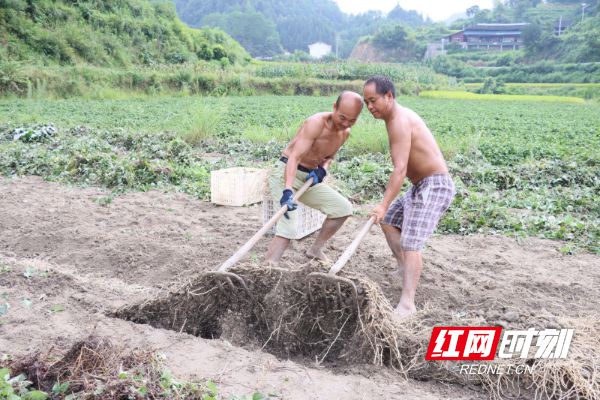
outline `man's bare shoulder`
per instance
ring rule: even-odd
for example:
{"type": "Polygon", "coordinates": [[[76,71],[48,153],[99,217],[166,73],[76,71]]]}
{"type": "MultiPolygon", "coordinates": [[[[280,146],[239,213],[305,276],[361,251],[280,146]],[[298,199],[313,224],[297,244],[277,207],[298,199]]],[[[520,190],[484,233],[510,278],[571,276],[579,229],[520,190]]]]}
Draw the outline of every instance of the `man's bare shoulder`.
{"type": "Polygon", "coordinates": [[[306,135],[312,136],[319,135],[323,130],[326,127],[327,121],[331,113],[325,112],[320,112],[322,113],[317,113],[305,119],[303,123],[300,131],[306,135]]]}
{"type": "Polygon", "coordinates": [[[326,124],[328,120],[332,113],[330,112],[321,112],[312,115],[305,120],[305,124],[309,124],[317,126],[326,124]]]}
{"type": "Polygon", "coordinates": [[[404,122],[407,122],[412,123],[422,121],[422,118],[413,110],[407,107],[398,105],[400,111],[399,114],[401,118],[404,122]]]}
{"type": "Polygon", "coordinates": [[[416,114],[411,110],[396,103],[394,112],[392,117],[386,124],[389,132],[393,134],[406,134],[410,132],[412,128],[416,114]]]}
{"type": "Polygon", "coordinates": [[[401,106],[397,103],[397,111],[394,117],[394,123],[389,127],[393,130],[397,130],[400,132],[411,132],[416,129],[420,129],[424,123],[423,119],[413,110],[407,107],[401,106]]]}

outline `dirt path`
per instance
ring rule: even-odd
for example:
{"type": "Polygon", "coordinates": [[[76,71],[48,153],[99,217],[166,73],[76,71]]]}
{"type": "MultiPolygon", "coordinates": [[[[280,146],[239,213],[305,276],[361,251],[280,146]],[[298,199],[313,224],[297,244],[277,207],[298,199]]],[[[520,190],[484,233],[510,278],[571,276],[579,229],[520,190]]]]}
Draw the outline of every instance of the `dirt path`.
{"type": "MultiPolygon", "coordinates": [[[[36,349],[65,346],[92,333],[134,346],[154,348],[166,355],[169,367],[181,378],[215,379],[223,395],[251,393],[255,390],[278,393],[287,399],[324,398],[486,398],[479,389],[408,380],[384,368],[361,366],[332,371],[312,364],[301,364],[276,358],[257,349],[235,347],[223,340],[208,340],[106,317],[104,313],[117,307],[143,300],[188,274],[216,268],[261,225],[259,206],[240,208],[220,207],[174,193],[132,193],[117,197],[105,206],[108,192],[93,188],[72,188],[28,177],[14,180],[0,178],[0,271],[0,289],[12,306],[0,325],[0,352],[18,356],[36,349]],[[53,305],[62,305],[66,311],[49,312],[53,305]]],[[[525,326],[530,316],[544,319],[550,328],[556,316],[595,315],[600,307],[600,257],[588,254],[564,256],[557,252],[557,242],[532,239],[520,243],[502,236],[439,236],[432,239],[424,254],[425,262],[422,284],[417,296],[418,305],[449,310],[454,313],[511,326],[525,326]],[[518,318],[507,318],[508,311],[516,311],[518,318]]],[[[347,268],[362,272],[378,283],[393,303],[398,300],[401,285],[391,254],[379,229],[373,229],[347,268]]],[[[327,252],[333,257],[338,256],[365,219],[358,216],[348,223],[331,243],[327,252]]],[[[303,258],[303,253],[312,241],[310,237],[294,244],[283,260],[290,263],[303,258]]],[[[261,257],[268,241],[262,240],[250,257],[261,257]]]]}

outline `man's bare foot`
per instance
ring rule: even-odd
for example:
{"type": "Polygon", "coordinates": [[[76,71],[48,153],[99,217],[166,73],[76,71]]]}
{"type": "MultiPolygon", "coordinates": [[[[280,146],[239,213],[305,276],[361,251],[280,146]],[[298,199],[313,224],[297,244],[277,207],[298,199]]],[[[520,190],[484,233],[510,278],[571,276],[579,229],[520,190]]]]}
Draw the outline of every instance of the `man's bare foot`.
{"type": "Polygon", "coordinates": [[[392,319],[396,320],[397,321],[401,321],[408,317],[416,312],[416,308],[414,304],[410,306],[406,306],[402,304],[398,304],[396,308],[392,313],[392,319]]]}
{"type": "Polygon", "coordinates": [[[307,257],[311,259],[315,259],[319,261],[327,264],[331,262],[331,260],[325,255],[321,249],[315,251],[314,249],[310,248],[306,253],[307,257]]]}

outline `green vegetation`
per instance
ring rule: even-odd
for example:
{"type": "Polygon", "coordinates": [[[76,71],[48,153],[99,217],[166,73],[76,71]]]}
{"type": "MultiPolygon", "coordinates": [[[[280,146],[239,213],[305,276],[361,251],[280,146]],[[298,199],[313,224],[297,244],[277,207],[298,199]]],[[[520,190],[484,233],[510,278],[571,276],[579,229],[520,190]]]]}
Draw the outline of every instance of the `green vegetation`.
{"type": "MultiPolygon", "coordinates": [[[[462,62],[461,57],[455,55],[441,56],[431,60],[430,64],[436,72],[460,78],[467,82],[482,82],[487,76],[507,82],[530,83],[600,83],[600,63],[589,63],[561,64],[549,61],[542,61],[531,64],[522,64],[520,58],[504,59],[508,62],[503,66],[481,66],[480,55],[488,56],[488,53],[473,51],[468,55],[471,59],[462,62]],[[475,67],[474,62],[480,66],[475,67]]],[[[502,55],[498,51],[494,56],[501,61],[502,55]]]]}
{"type": "Polygon", "coordinates": [[[30,390],[31,382],[27,380],[25,375],[20,375],[13,377],[10,376],[10,370],[6,368],[0,368],[0,398],[8,400],[45,400],[49,397],[47,393],[37,390],[30,390]]]}
{"type": "MultiPolygon", "coordinates": [[[[33,389],[33,384],[24,373],[11,377],[11,371],[7,368],[0,368],[0,398],[7,400],[36,400],[57,399],[74,400],[80,398],[102,398],[103,395],[113,397],[117,388],[128,387],[128,390],[121,390],[123,398],[167,398],[213,400],[220,398],[216,384],[210,380],[203,384],[176,380],[170,371],[160,365],[160,356],[155,356],[154,364],[150,367],[143,365],[133,367],[129,370],[116,370],[117,366],[113,372],[114,376],[107,376],[104,380],[94,379],[89,381],[95,382],[85,387],[78,383],[71,385],[69,381],[56,381],[48,392],[33,389]],[[117,381],[116,386],[112,381],[108,386],[105,381],[110,379],[117,381]]],[[[234,396],[230,399],[239,400],[267,400],[278,397],[272,394],[266,395],[255,391],[252,395],[234,396]]],[[[101,374],[107,371],[100,371],[101,374]]]]}
{"type": "Polygon", "coordinates": [[[428,67],[391,64],[327,63],[320,64],[271,62],[255,62],[244,67],[233,65],[223,67],[220,63],[200,62],[195,64],[171,65],[122,69],[91,66],[87,65],[43,67],[12,63],[0,63],[0,94],[32,98],[59,98],[78,97],[115,99],[141,95],[176,94],[185,96],[190,94],[235,95],[271,94],[286,95],[332,95],[346,89],[360,90],[365,79],[374,74],[384,74],[394,79],[401,93],[412,94],[424,89],[444,89],[455,85],[455,80],[436,73],[428,67]]]}
{"type": "Polygon", "coordinates": [[[326,63],[279,63],[269,62],[256,69],[256,75],[268,78],[279,77],[302,78],[313,78],[331,80],[359,80],[363,81],[373,75],[385,75],[394,81],[401,88],[409,85],[413,87],[418,85],[442,87],[454,84],[454,80],[436,73],[430,68],[417,64],[378,63],[374,64],[348,62],[326,63]]]}
{"type": "Polygon", "coordinates": [[[177,10],[182,19],[192,26],[215,26],[224,29],[238,40],[247,42],[247,48],[253,55],[268,56],[278,53],[283,49],[290,51],[299,50],[308,51],[308,44],[319,41],[333,43],[336,30],[342,27],[345,21],[345,16],[333,0],[319,1],[313,0],[289,1],[277,1],[273,0],[263,1],[258,4],[240,1],[230,1],[225,4],[218,1],[176,0],[177,10]],[[236,25],[233,21],[253,20],[254,24],[236,25]],[[263,32],[266,36],[261,38],[256,32],[263,32]]]}
{"type": "Polygon", "coordinates": [[[449,46],[447,56],[437,58],[431,62],[437,72],[463,79],[468,82],[480,82],[488,76],[508,82],[546,82],[550,83],[573,82],[600,82],[600,8],[597,1],[586,3],[585,14],[582,14],[582,2],[569,0],[542,2],[538,0],[511,0],[507,2],[497,2],[493,10],[482,10],[475,6],[466,11],[469,18],[457,21],[450,27],[457,30],[476,23],[490,23],[525,22],[530,24],[523,31],[524,50],[507,52],[463,50],[459,47],[449,46]],[[562,28],[560,36],[554,33],[560,22],[562,28]]]}
{"type": "Polygon", "coordinates": [[[526,101],[541,102],[564,103],[584,104],[584,99],[576,97],[559,96],[543,95],[545,96],[525,95],[491,94],[483,94],[459,91],[424,91],[419,94],[424,98],[452,99],[467,100],[479,100],[502,101],[526,101]]]}
{"type": "MultiPolygon", "coordinates": [[[[37,174],[52,180],[107,186],[116,191],[174,188],[207,200],[209,171],[229,166],[270,165],[305,117],[316,112],[331,109],[336,97],[170,97],[107,101],[74,99],[60,101],[0,100],[0,171],[7,175],[37,174]],[[36,132],[49,122],[55,122],[56,132],[49,136],[33,133],[15,139],[17,127],[27,126],[36,132]],[[216,110],[200,135],[193,132],[211,110],[216,110]],[[222,154],[215,162],[214,153],[222,154]]],[[[440,144],[457,183],[458,194],[452,208],[441,224],[441,231],[464,234],[475,232],[498,232],[519,237],[530,235],[563,240],[565,253],[581,247],[600,254],[600,151],[600,110],[598,105],[590,104],[427,99],[408,97],[398,100],[422,115],[440,144]]],[[[357,202],[373,202],[380,197],[391,169],[384,126],[365,111],[353,130],[350,141],[339,153],[332,171],[343,193],[357,202]]]]}
{"type": "Polygon", "coordinates": [[[287,51],[308,51],[308,45],[319,41],[331,44],[334,54],[337,46],[338,53],[341,58],[347,58],[360,37],[375,33],[377,29],[387,24],[396,24],[401,23],[413,27],[421,25],[426,22],[417,12],[404,10],[398,5],[386,16],[379,12],[371,11],[358,15],[348,15],[341,12],[334,0],[267,0],[256,3],[237,0],[227,2],[199,0],[176,0],[177,10],[182,20],[192,26],[204,26],[221,28],[230,34],[237,40],[254,56],[272,56],[287,51]]]}
{"type": "MultiPolygon", "coordinates": [[[[532,95],[541,96],[545,95],[577,97],[585,99],[600,98],[600,83],[501,83],[496,80],[496,91],[492,91],[498,93],[518,95],[532,95]]],[[[467,83],[463,85],[467,90],[475,92],[482,92],[483,88],[482,83],[467,83]]]]}
{"type": "Polygon", "coordinates": [[[214,27],[222,29],[230,34],[249,52],[254,56],[273,56],[282,52],[279,35],[275,29],[275,24],[267,19],[264,15],[258,12],[254,11],[243,12],[239,11],[234,11],[230,13],[212,13],[203,17],[203,25],[214,27]]]}
{"type": "Polygon", "coordinates": [[[6,60],[31,62],[42,65],[62,64],[71,65],[84,63],[102,66],[126,67],[142,65],[151,66],[165,64],[178,64],[200,60],[215,60],[222,63],[236,63],[249,61],[249,56],[243,48],[224,32],[213,29],[190,29],[178,19],[172,2],[165,0],[152,1],[138,0],[118,0],[107,2],[91,0],[70,1],[64,0],[0,0],[0,32],[3,44],[0,48],[0,62],[4,64],[6,60]]]}

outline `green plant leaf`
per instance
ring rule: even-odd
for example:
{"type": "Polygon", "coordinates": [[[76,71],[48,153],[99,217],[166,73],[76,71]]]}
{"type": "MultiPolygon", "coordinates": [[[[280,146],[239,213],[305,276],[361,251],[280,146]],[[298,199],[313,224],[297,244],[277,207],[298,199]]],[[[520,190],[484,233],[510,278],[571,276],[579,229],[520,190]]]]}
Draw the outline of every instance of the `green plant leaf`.
{"type": "Polygon", "coordinates": [[[208,389],[212,396],[216,396],[217,394],[217,387],[215,383],[210,380],[206,383],[207,390],[208,389]]]}
{"type": "Polygon", "coordinates": [[[52,393],[55,395],[63,394],[64,393],[68,390],[69,386],[69,382],[63,382],[62,384],[58,381],[53,385],[52,389],[52,393]]]}
{"type": "Polygon", "coordinates": [[[65,310],[64,306],[63,306],[59,304],[55,304],[57,305],[53,305],[50,309],[51,312],[61,312],[65,310]]]}
{"type": "Polygon", "coordinates": [[[31,278],[35,275],[36,271],[36,269],[35,268],[30,266],[31,267],[27,267],[25,271],[23,272],[23,276],[27,278],[31,278]]]}
{"type": "Polygon", "coordinates": [[[47,393],[41,391],[35,390],[29,392],[22,396],[22,400],[45,400],[49,397],[47,393]]]}

